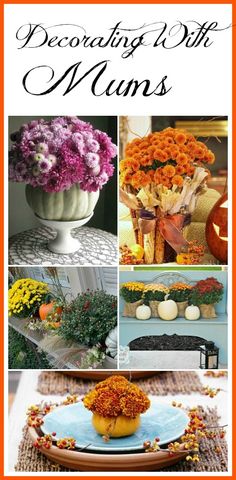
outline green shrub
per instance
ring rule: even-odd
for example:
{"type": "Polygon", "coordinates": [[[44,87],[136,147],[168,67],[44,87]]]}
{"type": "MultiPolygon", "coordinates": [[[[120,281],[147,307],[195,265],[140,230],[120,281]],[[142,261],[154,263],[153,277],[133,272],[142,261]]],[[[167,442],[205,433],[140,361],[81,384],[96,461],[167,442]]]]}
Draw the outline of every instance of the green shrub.
{"type": "Polygon", "coordinates": [[[15,331],[13,328],[9,327],[9,333],[8,337],[9,347],[8,365],[9,369],[48,369],[52,368],[52,367],[45,354],[41,352],[38,352],[36,345],[29,341],[22,335],[15,331]]]}
{"type": "Polygon", "coordinates": [[[117,299],[115,296],[108,294],[103,290],[89,291],[81,293],[70,303],[64,307],[61,326],[57,333],[67,340],[72,340],[87,346],[93,346],[99,343],[103,345],[110,330],[116,326],[117,322],[117,299]]]}

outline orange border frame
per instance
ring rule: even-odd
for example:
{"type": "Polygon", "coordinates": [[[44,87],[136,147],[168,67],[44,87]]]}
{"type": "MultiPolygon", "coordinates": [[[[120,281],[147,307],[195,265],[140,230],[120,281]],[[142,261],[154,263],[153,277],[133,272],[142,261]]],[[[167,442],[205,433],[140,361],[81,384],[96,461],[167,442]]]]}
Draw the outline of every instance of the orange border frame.
{"type": "MultiPolygon", "coordinates": [[[[4,70],[4,5],[9,4],[133,4],[207,4],[227,4],[232,5],[232,25],[236,26],[236,0],[206,0],[208,1],[200,0],[191,1],[183,0],[166,0],[150,0],[146,3],[145,0],[105,0],[101,1],[97,0],[71,0],[67,3],[66,0],[43,0],[39,1],[31,0],[24,0],[20,1],[14,0],[0,0],[0,59],[1,65],[0,88],[0,104],[2,115],[2,121],[0,125],[0,147],[2,161],[0,163],[0,200],[1,228],[0,250],[1,254],[0,261],[0,273],[3,286],[4,272],[4,240],[3,236],[4,222],[4,145],[4,78],[3,74],[4,70]]],[[[0,452],[0,477],[12,480],[17,476],[4,476],[4,400],[4,374],[3,359],[6,363],[7,361],[3,354],[4,350],[4,311],[3,307],[4,301],[3,288],[0,289],[0,297],[1,328],[0,343],[0,350],[2,353],[2,360],[0,380],[0,431],[1,435],[0,452]]],[[[204,479],[234,478],[236,475],[236,451],[234,451],[235,439],[236,435],[232,427],[233,440],[232,438],[232,452],[234,452],[232,460],[232,475],[210,476],[198,476],[204,479]]],[[[234,88],[232,94],[232,160],[236,154],[236,138],[233,134],[236,121],[235,117],[236,113],[236,98],[234,88]]],[[[236,62],[233,62],[234,54],[236,58],[236,33],[233,27],[232,32],[233,39],[232,60],[232,86],[236,81],[236,62]]],[[[236,201],[236,181],[234,178],[234,167],[233,170],[232,207],[232,222],[236,217],[235,209],[236,201]]],[[[232,293],[236,280],[236,255],[232,257],[232,293]]],[[[233,368],[232,377],[232,381],[233,407],[234,402],[236,387],[236,380],[235,369],[233,368]]],[[[52,476],[48,475],[42,477],[46,480],[50,480],[57,477],[61,480],[68,480],[68,476],[52,476]]],[[[233,352],[233,343],[235,328],[232,320],[232,358],[234,367],[234,361],[236,356],[233,352]]],[[[233,295],[232,316],[233,318],[236,311],[236,295],[233,295]]],[[[127,479],[131,477],[137,479],[146,477],[138,477],[134,475],[126,476],[113,476],[113,478],[118,478],[127,479]]],[[[95,479],[100,477],[94,476],[86,476],[77,475],[85,480],[95,479]]],[[[172,475],[166,476],[157,475],[152,478],[160,478],[167,479],[174,478],[172,475]]],[[[236,425],[236,416],[235,409],[233,408],[232,425],[236,425]]],[[[18,478],[37,479],[35,475],[24,477],[18,478]]],[[[189,480],[194,477],[190,475],[182,478],[189,480]]],[[[147,477],[150,477],[147,471],[147,477]]]]}

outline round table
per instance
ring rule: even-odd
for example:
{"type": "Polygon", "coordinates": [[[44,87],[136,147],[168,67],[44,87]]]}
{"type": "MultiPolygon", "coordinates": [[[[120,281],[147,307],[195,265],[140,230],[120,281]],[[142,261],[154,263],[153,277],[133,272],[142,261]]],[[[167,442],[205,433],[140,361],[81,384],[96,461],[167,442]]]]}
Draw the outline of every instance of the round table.
{"type": "Polygon", "coordinates": [[[9,265],[95,265],[117,265],[118,257],[118,250],[117,237],[110,233],[95,228],[85,227],[77,228],[72,231],[72,236],[79,240],[81,247],[77,252],[70,254],[56,254],[49,251],[47,247],[48,241],[53,239],[57,233],[48,227],[39,227],[19,233],[11,237],[9,241],[9,265]]]}

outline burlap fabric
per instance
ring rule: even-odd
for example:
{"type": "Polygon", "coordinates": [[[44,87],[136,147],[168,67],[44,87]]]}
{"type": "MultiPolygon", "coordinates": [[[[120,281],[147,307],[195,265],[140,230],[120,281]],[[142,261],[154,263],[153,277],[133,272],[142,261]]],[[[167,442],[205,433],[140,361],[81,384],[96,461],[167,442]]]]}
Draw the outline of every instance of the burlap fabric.
{"type": "MultiPolygon", "coordinates": [[[[178,393],[188,394],[195,392],[200,392],[202,389],[202,385],[196,372],[188,371],[164,371],[148,378],[134,380],[134,382],[144,389],[147,394],[157,395],[180,394],[178,393]]],[[[97,381],[86,380],[72,377],[60,372],[45,371],[40,374],[38,382],[38,391],[44,395],[58,395],[75,394],[84,395],[88,390],[93,388],[96,385],[97,381]]]]}
{"type": "Polygon", "coordinates": [[[160,301],[151,300],[150,302],[149,300],[149,305],[151,309],[151,316],[154,318],[159,318],[158,307],[158,306],[160,302],[160,301]]]}
{"type": "Polygon", "coordinates": [[[140,300],[139,301],[131,303],[127,302],[125,302],[124,307],[123,314],[122,314],[123,316],[135,318],[136,314],[136,310],[138,306],[140,306],[143,302],[144,301],[140,300]]]}
{"type": "Polygon", "coordinates": [[[182,302],[176,302],[178,310],[178,317],[182,317],[181,318],[185,316],[185,309],[187,308],[188,304],[187,300],[182,302]]]}
{"type": "Polygon", "coordinates": [[[215,311],[215,307],[214,304],[203,304],[199,305],[199,306],[201,314],[201,317],[207,319],[216,318],[217,316],[215,311]]]}

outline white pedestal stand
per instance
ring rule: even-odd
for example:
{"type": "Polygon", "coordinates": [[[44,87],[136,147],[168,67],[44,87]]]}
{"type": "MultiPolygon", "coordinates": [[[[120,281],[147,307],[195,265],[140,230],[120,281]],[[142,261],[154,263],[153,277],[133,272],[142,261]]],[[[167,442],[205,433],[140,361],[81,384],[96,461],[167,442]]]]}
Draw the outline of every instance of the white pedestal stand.
{"type": "Polygon", "coordinates": [[[57,236],[52,240],[48,243],[48,248],[51,252],[59,254],[68,254],[73,253],[80,249],[81,245],[79,241],[71,236],[71,230],[82,226],[88,222],[92,218],[93,214],[85,218],[79,220],[71,221],[58,221],[42,219],[36,215],[36,218],[44,225],[53,229],[57,231],[57,236]]]}

